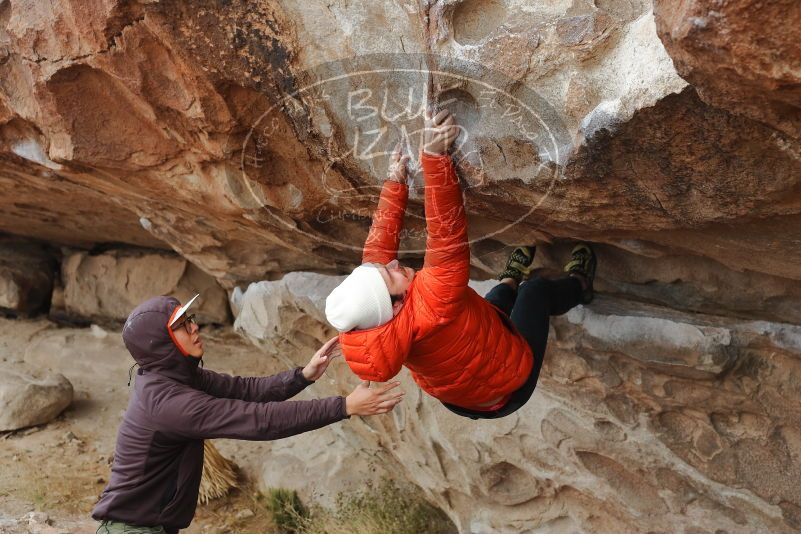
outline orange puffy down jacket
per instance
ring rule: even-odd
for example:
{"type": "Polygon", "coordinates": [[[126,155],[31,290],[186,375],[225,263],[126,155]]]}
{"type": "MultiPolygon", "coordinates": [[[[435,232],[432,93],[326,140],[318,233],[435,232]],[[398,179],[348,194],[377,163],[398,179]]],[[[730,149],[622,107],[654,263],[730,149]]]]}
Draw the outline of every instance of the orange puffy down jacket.
{"type": "MultiPolygon", "coordinates": [[[[427,240],[424,266],[414,277],[401,310],[391,321],[375,328],[341,333],[339,337],[344,357],[354,373],[364,380],[384,382],[397,375],[404,364],[409,368],[414,379],[423,390],[439,400],[466,408],[474,408],[510,394],[525,382],[533,366],[533,356],[528,344],[499,310],[468,287],[470,254],[467,233],[467,223],[461,191],[450,156],[434,156],[423,154],[422,161],[425,183],[425,210],[427,222],[427,240]]],[[[363,262],[387,263],[396,258],[408,195],[407,185],[388,180],[384,185],[363,254],[363,262]]]]}

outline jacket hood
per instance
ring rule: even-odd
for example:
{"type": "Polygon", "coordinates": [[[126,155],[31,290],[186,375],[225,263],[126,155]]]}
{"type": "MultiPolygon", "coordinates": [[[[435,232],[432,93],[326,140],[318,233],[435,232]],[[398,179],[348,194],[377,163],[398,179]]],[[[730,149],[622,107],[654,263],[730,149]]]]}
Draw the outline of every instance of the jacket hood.
{"type": "Polygon", "coordinates": [[[126,347],[142,370],[159,374],[189,384],[195,377],[200,358],[184,356],[170,336],[167,324],[173,312],[180,306],[180,302],[172,297],[161,296],[152,298],[136,307],[129,316],[123,328],[122,336],[126,347]]]}

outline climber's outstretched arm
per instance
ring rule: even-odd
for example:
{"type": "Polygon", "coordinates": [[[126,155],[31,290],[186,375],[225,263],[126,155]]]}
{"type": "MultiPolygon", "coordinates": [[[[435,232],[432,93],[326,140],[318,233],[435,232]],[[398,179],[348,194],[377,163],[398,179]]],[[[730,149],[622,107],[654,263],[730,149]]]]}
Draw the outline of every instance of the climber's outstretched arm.
{"type": "Polygon", "coordinates": [[[444,304],[458,300],[468,286],[470,265],[470,254],[468,240],[466,215],[463,203],[462,192],[450,156],[446,154],[438,156],[423,154],[422,158],[425,181],[425,206],[427,226],[427,241],[424,268],[421,274],[431,295],[444,304]]]}
{"type": "Polygon", "coordinates": [[[388,180],[384,183],[377,208],[373,215],[371,227],[364,246],[362,263],[377,263],[386,264],[396,259],[399,245],[401,232],[408,199],[408,187],[406,183],[406,164],[409,156],[401,156],[399,147],[392,154],[388,180]]]}
{"type": "Polygon", "coordinates": [[[448,150],[458,135],[460,129],[448,111],[442,111],[426,120],[425,147],[421,158],[425,184],[425,210],[427,226],[427,241],[424,268],[420,273],[421,281],[427,293],[439,303],[435,311],[438,316],[445,316],[466,290],[469,280],[470,258],[466,216],[461,188],[448,150]]]}

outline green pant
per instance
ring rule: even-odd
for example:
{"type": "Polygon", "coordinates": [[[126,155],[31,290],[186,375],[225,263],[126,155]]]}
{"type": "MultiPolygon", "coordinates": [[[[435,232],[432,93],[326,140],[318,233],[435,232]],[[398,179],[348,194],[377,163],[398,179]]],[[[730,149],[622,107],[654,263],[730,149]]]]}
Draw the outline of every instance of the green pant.
{"type": "Polygon", "coordinates": [[[104,520],[100,524],[95,534],[167,534],[162,526],[153,527],[146,527],[129,525],[121,522],[115,521],[104,520]]]}

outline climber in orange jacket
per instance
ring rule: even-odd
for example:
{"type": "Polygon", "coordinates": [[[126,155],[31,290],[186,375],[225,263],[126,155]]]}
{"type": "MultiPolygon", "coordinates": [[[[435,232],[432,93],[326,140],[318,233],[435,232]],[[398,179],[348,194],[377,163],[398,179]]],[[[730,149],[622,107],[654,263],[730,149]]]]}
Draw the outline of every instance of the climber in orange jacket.
{"type": "Polygon", "coordinates": [[[459,132],[452,116],[445,110],[426,118],[421,159],[425,183],[425,209],[428,235],[424,265],[419,272],[398,263],[397,254],[408,194],[406,182],[406,158],[395,152],[389,178],[384,185],[363,252],[363,262],[326,299],[326,314],[329,322],[340,331],[341,350],[352,371],[363,380],[385,382],[395,376],[405,364],[419,386],[455,413],[476,419],[504,417],[522,407],[533,393],[542,364],[548,332],[548,316],[564,313],[575,305],[591,301],[596,259],[588,245],[576,246],[565,277],[555,281],[538,277],[522,282],[531,272],[534,247],[518,247],[511,255],[499,283],[484,299],[469,287],[470,254],[462,192],[448,151],[459,132]]]}

